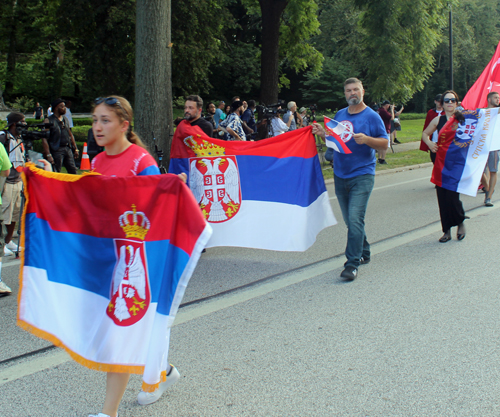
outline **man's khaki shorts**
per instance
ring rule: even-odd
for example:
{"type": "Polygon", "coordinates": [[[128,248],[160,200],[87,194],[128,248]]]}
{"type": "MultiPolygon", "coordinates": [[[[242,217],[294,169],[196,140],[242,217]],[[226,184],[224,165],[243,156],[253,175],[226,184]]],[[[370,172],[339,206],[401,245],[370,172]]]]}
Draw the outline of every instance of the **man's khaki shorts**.
{"type": "Polygon", "coordinates": [[[15,184],[5,183],[4,189],[2,195],[2,208],[3,222],[5,225],[9,225],[13,222],[15,223],[19,222],[21,199],[22,181],[15,184]]]}

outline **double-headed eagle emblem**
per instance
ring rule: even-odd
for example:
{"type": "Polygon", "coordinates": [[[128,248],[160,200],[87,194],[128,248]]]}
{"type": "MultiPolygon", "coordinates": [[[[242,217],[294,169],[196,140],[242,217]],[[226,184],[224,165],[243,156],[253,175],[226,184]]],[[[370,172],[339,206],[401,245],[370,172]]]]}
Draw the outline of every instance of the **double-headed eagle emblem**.
{"type": "Polygon", "coordinates": [[[107,314],[117,325],[128,326],[138,322],[145,314],[150,303],[150,296],[144,239],[150,227],[150,223],[145,214],[137,211],[133,204],[131,211],[127,211],[120,216],[119,223],[125,233],[126,239],[114,239],[115,247],[118,259],[114,269],[111,286],[111,297],[107,310],[107,314]]]}
{"type": "Polygon", "coordinates": [[[227,221],[234,217],[239,210],[241,205],[241,194],[239,174],[236,157],[225,155],[225,148],[204,140],[200,142],[196,141],[193,137],[188,137],[183,142],[194,151],[197,157],[189,159],[190,168],[189,177],[189,186],[205,217],[209,222],[216,223],[227,221]]]}

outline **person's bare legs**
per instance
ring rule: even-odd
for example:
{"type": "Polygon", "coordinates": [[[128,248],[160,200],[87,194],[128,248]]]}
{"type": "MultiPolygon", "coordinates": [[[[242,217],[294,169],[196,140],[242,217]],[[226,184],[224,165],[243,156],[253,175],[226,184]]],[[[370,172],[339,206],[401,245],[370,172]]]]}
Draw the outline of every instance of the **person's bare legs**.
{"type": "Polygon", "coordinates": [[[107,372],[106,392],[106,396],[104,405],[102,413],[106,414],[112,417],[116,417],[118,410],[119,405],[127,386],[129,380],[130,374],[126,373],[107,372]]]}
{"type": "Polygon", "coordinates": [[[378,150],[379,159],[385,161],[386,153],[387,153],[387,149],[383,149],[385,150],[378,150]]]}
{"type": "Polygon", "coordinates": [[[497,180],[497,172],[490,172],[490,177],[488,190],[487,195],[487,197],[491,199],[492,196],[494,192],[495,187],[497,180]]]}
{"type": "Polygon", "coordinates": [[[9,243],[12,239],[15,229],[16,224],[14,221],[10,223],[12,224],[5,224],[5,225],[7,232],[5,238],[5,243],[9,243]]]}
{"type": "Polygon", "coordinates": [[[481,183],[483,186],[485,191],[488,191],[488,185],[489,179],[488,181],[489,175],[489,171],[487,172],[483,172],[481,179],[481,183]]]}

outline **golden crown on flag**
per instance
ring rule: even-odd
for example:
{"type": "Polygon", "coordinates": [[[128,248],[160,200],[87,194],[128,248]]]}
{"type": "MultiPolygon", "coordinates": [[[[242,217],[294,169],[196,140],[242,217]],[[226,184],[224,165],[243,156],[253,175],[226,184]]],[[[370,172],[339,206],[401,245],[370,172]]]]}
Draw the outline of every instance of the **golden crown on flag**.
{"type": "Polygon", "coordinates": [[[197,157],[209,157],[220,156],[225,154],[225,148],[212,143],[203,139],[201,143],[199,143],[192,137],[194,136],[190,136],[184,139],[184,143],[194,152],[197,157]]]}
{"type": "Polygon", "coordinates": [[[150,222],[146,216],[143,212],[137,212],[135,205],[132,205],[132,211],[127,211],[119,217],[119,222],[120,226],[124,231],[127,238],[131,237],[140,239],[144,240],[147,233],[150,228],[150,222]],[[140,215],[142,220],[140,224],[138,224],[138,219],[140,215]]]}

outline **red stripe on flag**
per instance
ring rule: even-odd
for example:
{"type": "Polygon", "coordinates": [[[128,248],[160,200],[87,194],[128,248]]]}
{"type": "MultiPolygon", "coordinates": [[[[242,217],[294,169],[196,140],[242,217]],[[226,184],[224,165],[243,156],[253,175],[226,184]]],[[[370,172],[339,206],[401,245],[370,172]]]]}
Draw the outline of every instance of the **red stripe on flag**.
{"type": "Polygon", "coordinates": [[[180,123],[175,132],[171,148],[171,158],[187,158],[196,156],[193,150],[187,147],[184,142],[184,139],[190,136],[194,136],[199,142],[206,141],[224,150],[224,155],[243,155],[266,156],[278,158],[294,157],[307,158],[313,157],[317,154],[317,150],[314,137],[312,134],[312,126],[305,127],[270,138],[258,141],[227,141],[211,138],[205,135],[200,128],[191,126],[186,120],[180,123]]]}
{"type": "Polygon", "coordinates": [[[438,149],[433,169],[431,178],[431,182],[438,186],[442,186],[442,172],[444,168],[445,164],[446,156],[450,146],[455,136],[455,130],[452,130],[451,126],[456,121],[455,117],[451,117],[443,127],[440,131],[438,137],[438,149]]]}
{"type": "MultiPolygon", "coordinates": [[[[88,235],[101,238],[125,238],[125,232],[120,225],[120,216],[136,207],[136,211],[145,213],[150,225],[144,240],[151,241],[170,239],[170,243],[182,249],[190,254],[201,232],[205,227],[206,221],[189,188],[174,174],[147,176],[113,177],[97,175],[71,176],[73,181],[64,180],[69,174],[46,173],[35,168],[28,167],[24,169],[25,189],[27,197],[26,213],[35,213],[37,217],[46,221],[53,230],[88,235]],[[178,221],[181,211],[185,219],[188,212],[189,223],[178,221]]],[[[143,217],[138,216],[139,224],[143,217]]]]}

